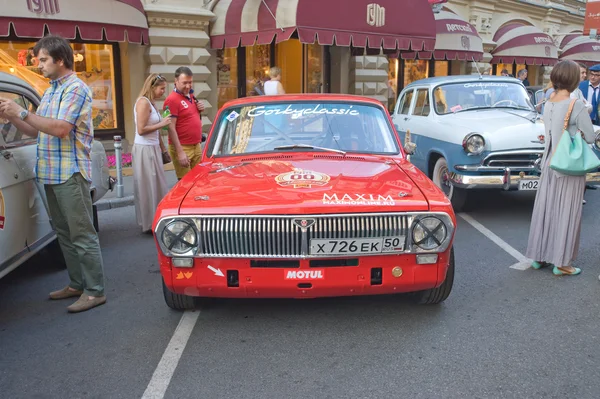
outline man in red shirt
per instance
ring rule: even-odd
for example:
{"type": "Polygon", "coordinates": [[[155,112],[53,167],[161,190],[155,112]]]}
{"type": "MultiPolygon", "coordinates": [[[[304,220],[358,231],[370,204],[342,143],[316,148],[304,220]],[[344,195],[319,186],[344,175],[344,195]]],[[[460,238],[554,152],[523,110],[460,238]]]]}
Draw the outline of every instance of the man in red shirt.
{"type": "Polygon", "coordinates": [[[203,102],[196,99],[193,95],[192,84],[193,86],[193,72],[187,67],[179,67],[175,72],[175,89],[166,99],[163,106],[163,110],[168,106],[172,117],[172,121],[169,127],[169,150],[176,174],[179,180],[196,165],[200,162],[201,156],[201,144],[205,139],[202,130],[201,113],[204,109],[203,102]]]}

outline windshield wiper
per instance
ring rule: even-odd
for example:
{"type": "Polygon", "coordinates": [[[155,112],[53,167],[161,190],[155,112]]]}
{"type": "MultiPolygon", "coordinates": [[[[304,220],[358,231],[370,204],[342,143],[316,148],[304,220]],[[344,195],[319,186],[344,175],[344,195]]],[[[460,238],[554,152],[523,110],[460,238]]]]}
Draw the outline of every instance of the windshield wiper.
{"type": "Polygon", "coordinates": [[[330,152],[332,152],[344,155],[347,153],[345,151],[316,146],[305,144],[294,144],[292,145],[287,145],[275,147],[274,150],[284,150],[301,148],[304,149],[312,149],[325,151],[330,152]]]}
{"type": "Polygon", "coordinates": [[[489,109],[493,108],[490,106],[475,106],[473,107],[472,107],[461,109],[453,113],[458,113],[472,110],[489,109]]]}

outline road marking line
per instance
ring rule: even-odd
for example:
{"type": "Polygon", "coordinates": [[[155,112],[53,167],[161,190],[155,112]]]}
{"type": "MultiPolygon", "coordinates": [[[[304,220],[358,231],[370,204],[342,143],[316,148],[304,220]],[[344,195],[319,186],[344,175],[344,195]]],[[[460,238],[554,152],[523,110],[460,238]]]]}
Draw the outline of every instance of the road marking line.
{"type": "Polygon", "coordinates": [[[200,314],[200,311],[185,311],[151,379],[141,399],[163,399],[172,377],[200,314]]]}
{"type": "Polygon", "coordinates": [[[532,260],[526,257],[503,240],[495,234],[473,218],[467,214],[463,213],[459,213],[458,215],[473,227],[479,231],[485,236],[513,257],[519,262],[509,267],[518,270],[527,270],[531,265],[532,260]]]}

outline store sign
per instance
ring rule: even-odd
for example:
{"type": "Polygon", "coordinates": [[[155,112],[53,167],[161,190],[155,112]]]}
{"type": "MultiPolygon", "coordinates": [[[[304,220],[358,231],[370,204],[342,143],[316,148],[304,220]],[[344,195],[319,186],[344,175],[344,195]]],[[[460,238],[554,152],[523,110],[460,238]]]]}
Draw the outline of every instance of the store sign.
{"type": "Polygon", "coordinates": [[[372,26],[380,27],[385,25],[385,8],[376,3],[372,3],[367,6],[367,23],[372,26]]]}
{"type": "Polygon", "coordinates": [[[38,14],[50,14],[52,15],[60,13],[59,0],[26,0],[28,9],[31,12],[38,14]]]}
{"type": "Polygon", "coordinates": [[[586,6],[585,16],[584,21],[584,35],[589,35],[595,37],[600,34],[600,0],[588,0],[586,6]]]}

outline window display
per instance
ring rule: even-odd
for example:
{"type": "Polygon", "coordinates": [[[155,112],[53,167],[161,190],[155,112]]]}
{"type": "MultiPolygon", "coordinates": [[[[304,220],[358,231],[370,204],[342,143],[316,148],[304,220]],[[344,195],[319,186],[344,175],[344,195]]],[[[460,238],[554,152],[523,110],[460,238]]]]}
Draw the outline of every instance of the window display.
{"type": "Polygon", "coordinates": [[[238,97],[238,66],[237,49],[228,48],[217,50],[217,71],[218,103],[218,107],[221,108],[223,104],[238,97]]]}
{"type": "Polygon", "coordinates": [[[404,83],[403,87],[405,87],[409,84],[415,81],[429,77],[429,60],[404,60],[404,83]]]}
{"type": "MultiPolygon", "coordinates": [[[[74,54],[74,69],[77,74],[91,89],[93,101],[93,122],[95,130],[109,130],[118,128],[117,95],[115,76],[115,66],[114,53],[119,50],[113,44],[94,44],[72,43],[74,54]]],[[[14,75],[27,81],[41,96],[49,85],[49,80],[43,77],[37,66],[37,61],[33,55],[33,47],[36,42],[0,41],[0,71],[14,75]]]]}
{"type": "Polygon", "coordinates": [[[271,56],[270,45],[256,45],[246,48],[246,95],[249,96],[262,95],[264,92],[264,82],[270,79],[268,73],[271,66],[271,56]]]}
{"type": "Polygon", "coordinates": [[[389,58],[388,69],[387,93],[388,101],[388,110],[392,113],[394,109],[397,101],[398,80],[399,60],[396,58],[389,58]]]}
{"type": "Polygon", "coordinates": [[[304,93],[322,93],[324,84],[323,77],[323,47],[317,43],[315,44],[305,44],[305,61],[306,63],[305,70],[306,72],[304,93]]]}

